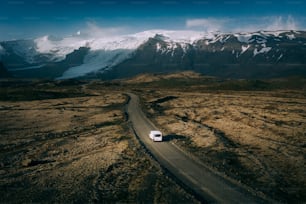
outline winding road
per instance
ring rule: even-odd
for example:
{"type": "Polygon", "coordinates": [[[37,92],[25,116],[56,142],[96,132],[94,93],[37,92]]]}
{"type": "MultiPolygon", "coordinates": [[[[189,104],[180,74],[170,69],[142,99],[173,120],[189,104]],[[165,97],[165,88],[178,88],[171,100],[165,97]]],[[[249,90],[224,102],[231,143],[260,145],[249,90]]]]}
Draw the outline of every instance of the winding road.
{"type": "Polygon", "coordinates": [[[127,112],[135,133],[141,141],[161,165],[173,175],[181,182],[194,192],[202,202],[215,203],[262,203],[267,202],[251,193],[244,188],[241,187],[216,174],[200,163],[194,160],[174,145],[169,141],[159,142],[153,142],[148,135],[150,130],[157,129],[154,125],[145,115],[141,109],[139,103],[139,99],[137,95],[129,93],[130,99],[129,103],[127,106],[127,112]]]}

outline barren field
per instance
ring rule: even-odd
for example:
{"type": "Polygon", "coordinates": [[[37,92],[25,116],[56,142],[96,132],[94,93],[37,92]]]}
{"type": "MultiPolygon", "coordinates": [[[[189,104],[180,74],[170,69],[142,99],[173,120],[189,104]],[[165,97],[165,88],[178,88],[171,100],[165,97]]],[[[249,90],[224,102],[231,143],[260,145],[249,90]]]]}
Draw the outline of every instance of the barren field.
{"type": "Polygon", "coordinates": [[[143,102],[143,107],[151,120],[160,128],[170,141],[181,147],[192,157],[201,161],[214,170],[242,185],[249,186],[256,191],[261,192],[275,200],[287,203],[306,203],[306,104],[305,79],[295,79],[271,81],[260,81],[222,80],[191,73],[179,73],[171,75],[144,75],[131,80],[107,82],[96,81],[82,82],[74,80],[60,81],[0,81],[0,186],[1,202],[7,203],[54,202],[64,203],[79,202],[86,203],[91,202],[108,203],[112,202],[135,203],[197,203],[195,199],[172,180],[146,152],[130,130],[124,109],[127,101],[126,92],[133,92],[139,95],[143,102]]]}
{"type": "Polygon", "coordinates": [[[12,85],[5,84],[1,89],[0,114],[0,186],[1,202],[8,203],[26,203],[35,202],[62,203],[73,202],[86,203],[90,202],[107,203],[113,202],[168,203],[193,203],[197,201],[163,173],[158,164],[148,156],[130,131],[125,118],[124,109],[126,98],[120,91],[116,91],[103,85],[95,89],[95,83],[84,85],[58,84],[51,82],[46,82],[35,84],[28,83],[19,85],[11,81],[12,85]]]}
{"type": "Polygon", "coordinates": [[[276,200],[284,202],[306,202],[306,102],[305,91],[301,90],[265,91],[205,91],[205,89],[193,87],[188,89],[147,89],[139,92],[143,99],[146,112],[167,135],[173,135],[172,141],[194,155],[206,164],[230,177],[259,191],[276,200]]]}

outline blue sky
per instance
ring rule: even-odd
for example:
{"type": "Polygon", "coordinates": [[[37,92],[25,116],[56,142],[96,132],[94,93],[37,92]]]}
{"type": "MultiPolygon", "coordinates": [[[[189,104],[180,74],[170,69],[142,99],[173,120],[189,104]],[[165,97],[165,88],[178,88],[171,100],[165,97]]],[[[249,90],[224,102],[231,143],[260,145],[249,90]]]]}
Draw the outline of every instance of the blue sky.
{"type": "Polygon", "coordinates": [[[117,32],[126,33],[137,32],[150,29],[161,29],[215,31],[231,32],[265,30],[292,29],[306,30],[306,0],[259,0],[252,1],[242,0],[213,0],[169,0],[159,1],[137,0],[118,1],[114,0],[69,0],[65,1],[47,0],[0,0],[0,41],[5,40],[25,38],[33,38],[50,34],[58,36],[70,35],[78,31],[85,32],[105,31],[107,33],[117,32]]]}

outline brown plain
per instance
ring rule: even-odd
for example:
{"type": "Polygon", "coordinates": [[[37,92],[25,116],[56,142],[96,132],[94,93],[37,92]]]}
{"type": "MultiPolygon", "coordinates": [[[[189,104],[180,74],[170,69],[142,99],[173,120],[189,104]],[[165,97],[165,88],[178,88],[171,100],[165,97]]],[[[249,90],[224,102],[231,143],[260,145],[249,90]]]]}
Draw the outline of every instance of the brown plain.
{"type": "MultiPolygon", "coordinates": [[[[148,156],[128,127],[124,112],[124,108],[127,98],[120,92],[101,86],[95,89],[92,84],[90,89],[85,86],[77,86],[72,89],[82,90],[80,96],[38,100],[0,101],[0,186],[1,202],[16,203],[46,202],[55,203],[79,202],[83,203],[100,202],[156,202],[160,203],[171,202],[181,202],[196,203],[197,201],[180,187],[171,179],[164,175],[159,165],[148,156]],[[84,93],[91,95],[84,97],[84,93]]],[[[65,92],[66,87],[55,88],[51,91],[65,92]]],[[[34,89],[29,85],[29,89],[34,89]]]]}
{"type": "Polygon", "coordinates": [[[205,77],[192,72],[185,72],[166,75],[141,75],[133,79],[109,82],[94,81],[88,82],[35,82],[17,87],[15,81],[0,88],[0,186],[1,202],[114,202],[197,203],[196,199],[173,181],[147,153],[133,134],[129,127],[124,108],[127,101],[126,92],[133,92],[139,95],[142,100],[143,109],[156,126],[162,130],[165,136],[194,158],[199,160],[220,174],[267,196],[277,201],[286,202],[306,202],[306,94],[305,79],[284,79],[273,81],[218,80],[212,77],[205,77]]]}
{"type": "Polygon", "coordinates": [[[306,164],[306,99],[303,91],[222,91],[214,92],[202,90],[196,91],[189,90],[187,91],[173,91],[169,90],[149,91],[143,93],[147,112],[154,120],[168,135],[177,135],[173,141],[189,152],[193,153],[202,161],[228,176],[255,189],[260,191],[277,200],[288,202],[300,202],[306,200],[306,178],[305,174],[306,164]],[[172,98],[164,102],[158,103],[157,99],[165,99],[168,95],[172,98]]]}

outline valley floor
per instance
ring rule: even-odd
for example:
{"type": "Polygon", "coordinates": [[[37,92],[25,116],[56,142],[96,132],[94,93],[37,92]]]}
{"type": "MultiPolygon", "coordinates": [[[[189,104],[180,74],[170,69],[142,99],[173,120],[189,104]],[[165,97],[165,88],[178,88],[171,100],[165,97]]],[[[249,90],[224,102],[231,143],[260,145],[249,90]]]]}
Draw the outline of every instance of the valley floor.
{"type": "Polygon", "coordinates": [[[235,90],[246,85],[273,87],[269,84],[258,81],[252,82],[225,82],[226,86],[231,86],[230,90],[224,90],[217,80],[210,78],[202,79],[199,75],[188,75],[187,80],[155,79],[147,82],[131,80],[132,81],[103,82],[97,81],[83,82],[71,80],[63,81],[0,81],[0,186],[1,202],[19,203],[42,202],[83,202],[182,203],[197,203],[198,201],[167,176],[156,162],[145,151],[130,129],[125,112],[125,105],[127,101],[126,92],[134,92],[141,98],[143,109],[149,117],[171,141],[188,153],[222,174],[265,194],[275,200],[283,202],[306,202],[306,177],[305,173],[306,161],[306,97],[305,88],[261,90],[235,90]],[[204,87],[211,83],[220,90],[204,87]]]}
{"type": "Polygon", "coordinates": [[[147,155],[129,128],[124,113],[124,108],[127,98],[122,92],[111,91],[110,89],[101,90],[89,89],[82,85],[54,85],[52,81],[51,84],[42,83],[37,85],[32,84],[12,87],[1,87],[0,116],[0,186],[1,202],[8,203],[77,203],[110,203],[114,202],[133,203],[139,202],[146,203],[197,203],[197,201],[163,173],[159,165],[147,155]],[[39,91],[42,85],[44,92],[39,91]]]}
{"type": "Polygon", "coordinates": [[[192,91],[166,90],[160,89],[155,91],[150,90],[138,92],[142,95],[147,113],[166,134],[171,136],[172,141],[194,155],[209,166],[242,183],[262,192],[276,200],[286,202],[306,202],[306,178],[305,174],[306,160],[306,99],[304,91],[216,91],[212,92],[203,90],[192,91]]]}

